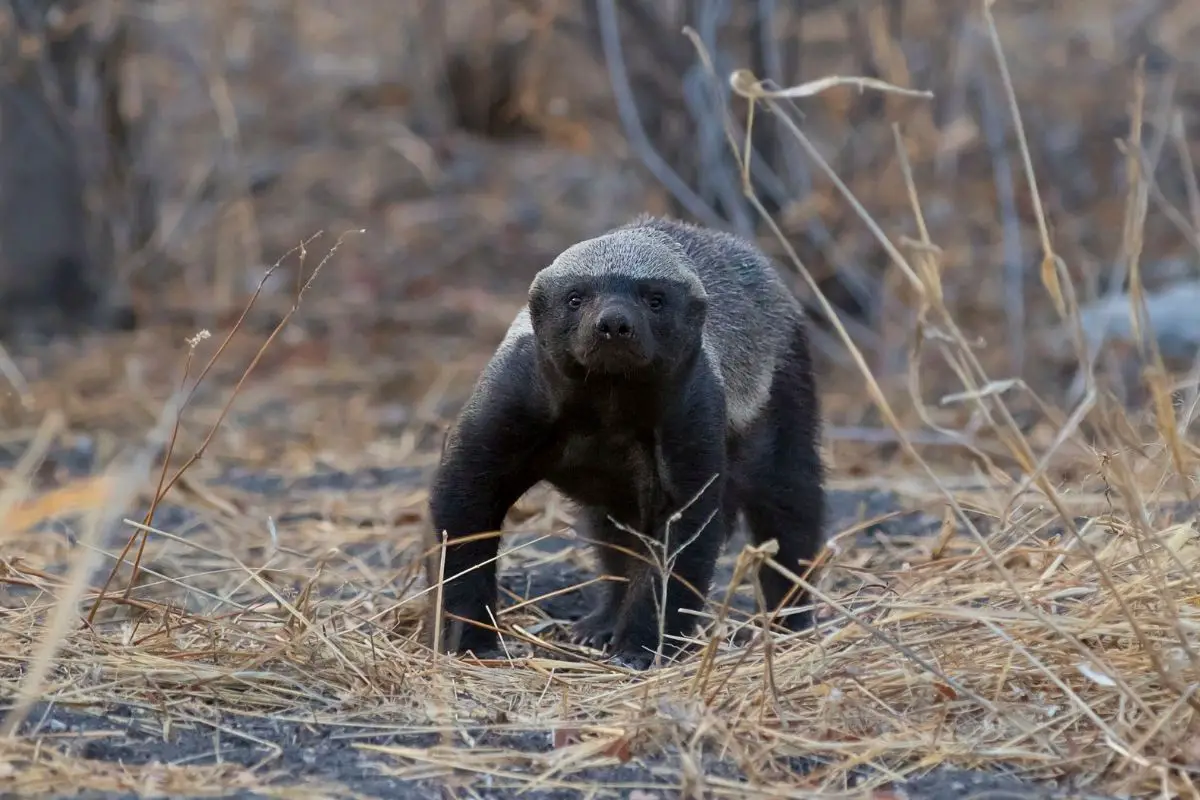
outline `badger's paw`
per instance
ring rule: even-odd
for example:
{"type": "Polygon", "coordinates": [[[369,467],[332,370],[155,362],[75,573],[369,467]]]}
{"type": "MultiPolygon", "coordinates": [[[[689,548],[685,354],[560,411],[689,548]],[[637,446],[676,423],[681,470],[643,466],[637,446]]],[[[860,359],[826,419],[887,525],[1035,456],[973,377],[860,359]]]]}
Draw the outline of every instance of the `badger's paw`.
{"type": "Polygon", "coordinates": [[[602,650],[611,642],[616,628],[616,616],[607,608],[599,607],[572,624],[570,638],[576,644],[602,650]]]}

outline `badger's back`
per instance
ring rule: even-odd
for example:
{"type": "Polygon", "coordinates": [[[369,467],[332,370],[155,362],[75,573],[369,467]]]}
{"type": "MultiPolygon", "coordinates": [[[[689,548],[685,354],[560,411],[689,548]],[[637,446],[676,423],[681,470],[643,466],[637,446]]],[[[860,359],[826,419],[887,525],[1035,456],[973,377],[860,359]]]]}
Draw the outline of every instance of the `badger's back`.
{"type": "Polygon", "coordinates": [[[705,347],[724,380],[731,425],[738,429],[753,420],[767,400],[776,367],[793,343],[803,319],[802,307],[777,273],[771,261],[753,244],[726,232],[703,228],[680,221],[643,215],[616,230],[647,230],[666,235],[682,247],[708,295],[709,305],[705,334],[705,347]]]}

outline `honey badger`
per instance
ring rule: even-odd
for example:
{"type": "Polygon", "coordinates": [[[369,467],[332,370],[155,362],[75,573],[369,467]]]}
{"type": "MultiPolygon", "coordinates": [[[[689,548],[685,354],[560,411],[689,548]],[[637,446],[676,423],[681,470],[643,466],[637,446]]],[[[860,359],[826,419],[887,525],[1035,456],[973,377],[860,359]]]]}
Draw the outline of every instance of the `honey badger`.
{"type": "MultiPolygon", "coordinates": [[[[527,298],[447,434],[430,493],[430,516],[436,534],[446,533],[443,645],[449,651],[495,653],[495,632],[450,617],[492,624],[497,599],[496,536],[458,542],[471,534],[499,531],[510,507],[533,485],[544,480],[579,506],[575,528],[595,542],[603,572],[625,581],[606,581],[603,602],[572,626],[575,640],[610,650],[616,663],[647,669],[658,646],[662,548],[653,557],[632,530],[665,544],[668,555],[677,552],[667,590],[664,653],[671,654],[670,637],[688,633],[710,587],[717,557],[742,512],[754,543],[777,539],[779,563],[801,573],[823,545],[824,500],[819,411],[802,308],[760,249],[736,236],[670,219],[642,216],[604,234],[569,247],[533,278],[527,298]]],[[[760,574],[764,598],[774,611],[794,585],[768,566],[760,574]]],[[[780,620],[797,631],[811,624],[810,610],[780,620]]],[[[807,596],[797,588],[789,605],[804,605],[807,596]]]]}

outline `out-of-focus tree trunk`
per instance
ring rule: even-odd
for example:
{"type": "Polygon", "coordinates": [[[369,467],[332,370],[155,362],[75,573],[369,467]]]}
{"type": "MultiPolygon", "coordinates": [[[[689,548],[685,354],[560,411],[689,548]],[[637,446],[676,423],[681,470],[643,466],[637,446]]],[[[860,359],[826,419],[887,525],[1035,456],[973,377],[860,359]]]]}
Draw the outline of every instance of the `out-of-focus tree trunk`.
{"type": "Polygon", "coordinates": [[[133,169],[140,127],[126,118],[122,106],[122,71],[126,61],[133,19],[124,0],[0,0],[0,337],[29,332],[48,334],[91,327],[131,326],[134,317],[117,278],[116,262],[150,242],[155,226],[155,202],[149,182],[133,169]]]}

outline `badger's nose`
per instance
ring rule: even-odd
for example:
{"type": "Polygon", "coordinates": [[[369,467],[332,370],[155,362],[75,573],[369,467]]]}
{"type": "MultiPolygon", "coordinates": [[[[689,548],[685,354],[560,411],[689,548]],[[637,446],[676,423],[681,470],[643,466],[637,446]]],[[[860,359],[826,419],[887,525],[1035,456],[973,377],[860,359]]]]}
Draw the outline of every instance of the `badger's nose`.
{"type": "Polygon", "coordinates": [[[615,335],[622,338],[632,338],[634,333],[633,325],[629,317],[623,309],[618,306],[611,306],[602,310],[596,319],[596,328],[598,333],[607,339],[615,335]]]}

